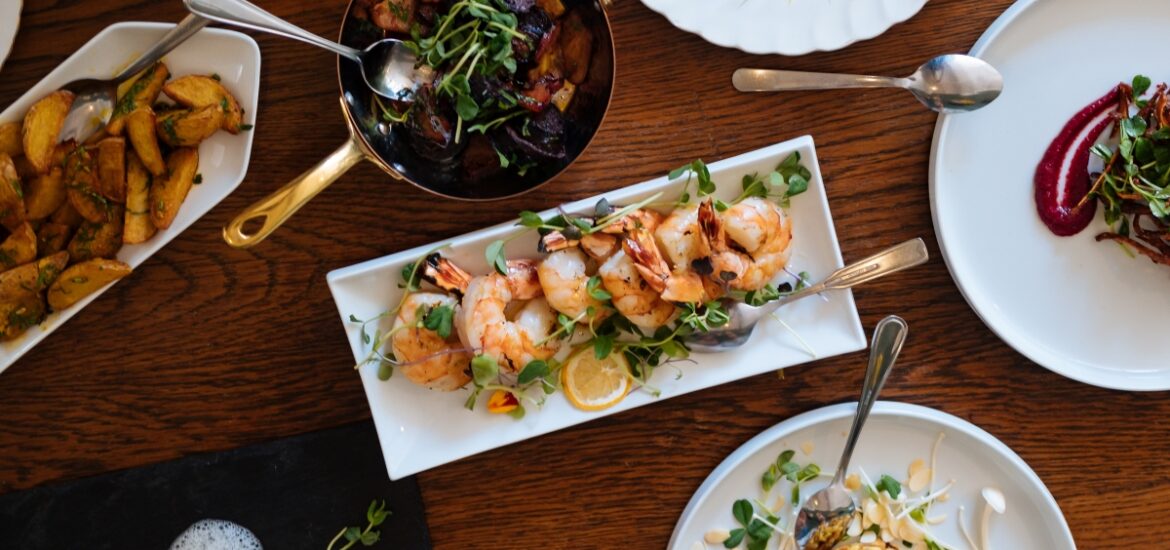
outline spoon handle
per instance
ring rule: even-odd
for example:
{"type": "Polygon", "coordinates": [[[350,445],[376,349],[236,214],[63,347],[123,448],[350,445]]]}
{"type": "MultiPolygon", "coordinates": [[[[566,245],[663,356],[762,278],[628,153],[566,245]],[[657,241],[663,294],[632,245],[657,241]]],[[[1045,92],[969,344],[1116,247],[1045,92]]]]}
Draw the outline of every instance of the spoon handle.
{"type": "Polygon", "coordinates": [[[118,83],[125,81],[149,67],[200,30],[208,25],[209,20],[193,13],[186,17],[172,29],[165,34],[161,40],[143,54],[134,62],[112,79],[118,83]]]}
{"type": "Polygon", "coordinates": [[[323,38],[288,22],[245,0],[184,0],[186,7],[193,13],[211,20],[250,29],[279,35],[298,40],[330,50],[341,56],[360,62],[359,51],[323,38]]]}
{"type": "Polygon", "coordinates": [[[930,258],[924,242],[921,238],[915,238],[880,252],[872,256],[846,266],[832,273],[822,281],[783,297],[773,303],[777,307],[826,290],[836,290],[848,288],[924,263],[930,258]]]}
{"type": "Polygon", "coordinates": [[[834,484],[842,482],[862,428],[903,346],[908,328],[904,320],[896,316],[888,316],[875,327],[871,343],[870,354],[862,391],[850,431],[833,482],[834,484]]]}
{"type": "Polygon", "coordinates": [[[905,79],[888,77],[779,70],[761,69],[737,69],[732,75],[732,83],[737,90],[744,92],[759,92],[813,90],[850,88],[871,88],[902,87],[906,85],[905,79]]]}

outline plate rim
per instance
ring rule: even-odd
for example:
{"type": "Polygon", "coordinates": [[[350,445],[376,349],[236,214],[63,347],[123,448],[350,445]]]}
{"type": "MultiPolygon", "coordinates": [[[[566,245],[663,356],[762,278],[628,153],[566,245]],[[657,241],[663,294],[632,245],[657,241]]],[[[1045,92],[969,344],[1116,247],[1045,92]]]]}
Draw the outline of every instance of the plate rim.
{"type": "MultiPolygon", "coordinates": [[[[385,415],[375,411],[370,396],[369,385],[384,383],[362,371],[362,383],[380,441],[389,476],[393,480],[398,479],[509,445],[591,422],[604,417],[638,408],[642,405],[622,409],[616,407],[592,414],[588,419],[549,429],[532,430],[522,437],[481,449],[448,451],[443,459],[428,465],[404,465],[393,459],[399,457],[402,452],[392,453],[391,439],[382,437],[383,431],[396,432],[400,427],[388,423],[385,415]]],[[[712,172],[723,168],[717,166],[722,163],[732,164],[756,162],[755,157],[768,157],[788,151],[808,151],[825,196],[818,206],[824,213],[828,228],[824,236],[833,242],[832,259],[835,266],[840,267],[844,263],[824,180],[820,167],[814,139],[809,135],[802,135],[728,157],[711,163],[712,172]]],[[[343,305],[339,300],[339,292],[345,292],[340,285],[342,279],[365,274],[377,269],[385,269],[392,258],[413,258],[432,248],[432,243],[425,244],[332,270],[325,276],[343,325],[347,323],[349,311],[343,310],[343,305]]],[[[829,357],[865,350],[868,344],[852,292],[847,290],[834,297],[846,300],[847,322],[852,333],[844,336],[850,340],[836,353],[807,358],[791,365],[812,363],[829,357]]],[[[559,206],[568,211],[588,210],[599,197],[645,193],[672,183],[667,177],[662,176],[601,192],[559,206]]],[[[498,224],[437,241],[450,244],[467,239],[493,239],[516,230],[515,218],[498,224]]],[[[643,405],[655,404],[683,394],[701,391],[748,377],[744,376],[710,385],[691,389],[643,405]]],[[[355,347],[354,338],[347,327],[345,333],[356,360],[360,361],[363,354],[355,347]]],[[[555,210],[554,206],[540,213],[544,216],[555,210]]]]}
{"type": "MultiPolygon", "coordinates": [[[[45,328],[43,322],[7,344],[14,344],[18,347],[10,354],[0,354],[0,375],[15,364],[26,354],[38,346],[58,329],[67,323],[78,313],[120,281],[115,280],[66,309],[52,314],[56,316],[51,327],[45,328]]],[[[174,23],[138,21],[122,21],[106,26],[31,86],[20,96],[0,111],[0,118],[16,105],[25,101],[46,82],[56,78],[69,60],[120,30],[128,29],[154,31],[164,31],[175,27],[174,23]]],[[[149,260],[172,241],[209,213],[240,186],[248,175],[255,132],[250,130],[246,135],[240,167],[241,175],[235,183],[225,183],[225,194],[209,206],[206,212],[195,218],[185,227],[173,234],[136,264],[129,262],[135,269],[149,260]]],[[[259,45],[251,36],[234,30],[218,28],[203,28],[196,34],[236,40],[248,48],[245,54],[254,54],[256,72],[249,85],[255,88],[256,100],[251,110],[254,123],[259,120],[260,106],[260,75],[262,70],[263,58],[259,45]]]]}
{"type": "Polygon", "coordinates": [[[0,56],[0,69],[2,69],[8,57],[10,56],[15,43],[15,39],[19,32],[21,22],[23,13],[23,0],[13,0],[15,3],[15,13],[14,24],[11,36],[8,40],[6,45],[0,38],[0,48],[3,52],[0,56]]]}
{"type": "MultiPolygon", "coordinates": [[[[684,548],[678,538],[685,523],[706,500],[714,488],[720,484],[734,471],[735,467],[764,448],[798,431],[828,422],[852,417],[856,409],[857,402],[846,402],[822,407],[790,417],[766,429],[748,440],[731,452],[712,470],[695,491],[677,520],[667,547],[671,549],[684,548]]],[[[982,428],[964,419],[937,409],[905,402],[880,400],[874,404],[870,417],[908,418],[936,424],[940,426],[969,436],[987,445],[988,449],[1006,460],[1019,470],[1038,491],[1042,501],[1056,511],[1063,529],[1062,533],[1068,548],[1075,550],[1076,546],[1065,515],[1044,482],[1026,462],[1006,444],[982,428]]]]}
{"type": "MultiPolygon", "coordinates": [[[[830,52],[842,50],[860,42],[876,38],[887,32],[895,26],[909,20],[918,14],[930,0],[922,0],[918,8],[903,18],[894,17],[890,18],[886,26],[875,33],[850,33],[850,37],[843,43],[837,46],[828,48],[820,48],[813,45],[787,50],[782,49],[774,45],[769,48],[752,48],[746,45],[738,32],[722,35],[711,32],[711,26],[697,27],[685,26],[677,21],[677,14],[673,16],[669,12],[654,5],[653,0],[640,0],[644,6],[666,18],[669,23],[676,28],[697,36],[716,46],[735,49],[754,55],[780,55],[790,57],[796,57],[819,52],[830,52]]],[[[675,1],[667,0],[664,4],[675,1]]]]}
{"type": "MultiPolygon", "coordinates": [[[[1149,392],[1170,390],[1170,369],[1161,374],[1128,372],[1103,369],[1099,365],[1083,366],[1067,363],[1066,356],[1055,356],[1046,350],[1033,346],[991,322],[988,316],[977,304],[981,303],[964,284],[954,265],[953,255],[958,254],[946,244],[947,232],[940,222],[938,193],[941,147],[945,147],[944,134],[949,130],[952,114],[938,116],[932,138],[928,172],[928,184],[932,222],[938,244],[949,274],[965,300],[984,325],[1003,342],[1027,359],[1048,370],[1063,377],[1093,386],[1111,390],[1149,392]]],[[[1042,0],[1018,0],[1007,9],[991,24],[970,49],[969,54],[978,58],[989,46],[1018,19],[1039,4],[1042,0]]]]}

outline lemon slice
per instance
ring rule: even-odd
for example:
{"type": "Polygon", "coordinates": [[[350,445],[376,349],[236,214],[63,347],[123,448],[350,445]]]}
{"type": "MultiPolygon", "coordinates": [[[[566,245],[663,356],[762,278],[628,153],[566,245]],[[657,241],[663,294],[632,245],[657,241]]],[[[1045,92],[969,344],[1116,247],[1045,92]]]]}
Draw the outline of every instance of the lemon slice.
{"type": "Polygon", "coordinates": [[[586,347],[571,355],[562,368],[562,385],[567,399],[576,407],[583,410],[594,411],[605,409],[614,406],[622,400],[630,390],[631,382],[628,375],[629,365],[625,357],[620,353],[611,353],[604,359],[597,359],[591,347],[586,347]]]}

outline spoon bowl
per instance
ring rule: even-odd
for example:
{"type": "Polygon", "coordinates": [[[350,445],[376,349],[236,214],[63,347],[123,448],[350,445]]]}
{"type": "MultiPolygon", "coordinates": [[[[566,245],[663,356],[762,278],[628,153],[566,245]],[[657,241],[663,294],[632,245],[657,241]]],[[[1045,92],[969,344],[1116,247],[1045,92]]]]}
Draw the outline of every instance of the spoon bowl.
{"type": "Polygon", "coordinates": [[[210,20],[294,39],[323,48],[358,63],[367,86],[378,95],[397,101],[409,101],[419,83],[424,82],[430,73],[429,68],[421,67],[416,69],[417,57],[401,40],[388,38],[375,42],[362,51],[331,41],[309,32],[280,18],[245,0],[184,0],[186,7],[193,13],[210,20]]]}
{"type": "Polygon", "coordinates": [[[818,90],[848,88],[900,88],[908,90],[928,108],[941,113],[956,113],[973,111],[988,105],[999,96],[1003,88],[1003,76],[988,63],[975,57],[959,54],[949,54],[935,57],[918,68],[913,74],[906,78],[761,69],[737,69],[732,76],[733,85],[738,91],[751,92],[818,90]]]}
{"type": "Polygon", "coordinates": [[[71,81],[60,88],[74,93],[74,100],[66,117],[58,138],[62,141],[73,140],[81,144],[107,123],[112,116],[116,102],[119,85],[156,63],[159,59],[207,25],[210,21],[196,15],[190,15],[185,18],[173,29],[167,32],[160,41],[113,78],[107,79],[82,79],[71,81]]]}

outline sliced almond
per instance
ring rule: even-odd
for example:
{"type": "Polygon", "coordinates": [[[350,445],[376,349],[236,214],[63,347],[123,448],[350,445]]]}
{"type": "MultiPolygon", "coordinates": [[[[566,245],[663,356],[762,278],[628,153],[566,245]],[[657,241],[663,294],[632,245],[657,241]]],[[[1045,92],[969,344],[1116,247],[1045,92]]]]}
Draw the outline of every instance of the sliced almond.
{"type": "Polygon", "coordinates": [[[911,491],[916,493],[924,490],[931,480],[932,476],[932,470],[928,468],[923,468],[914,473],[910,478],[908,484],[911,491]]]}

